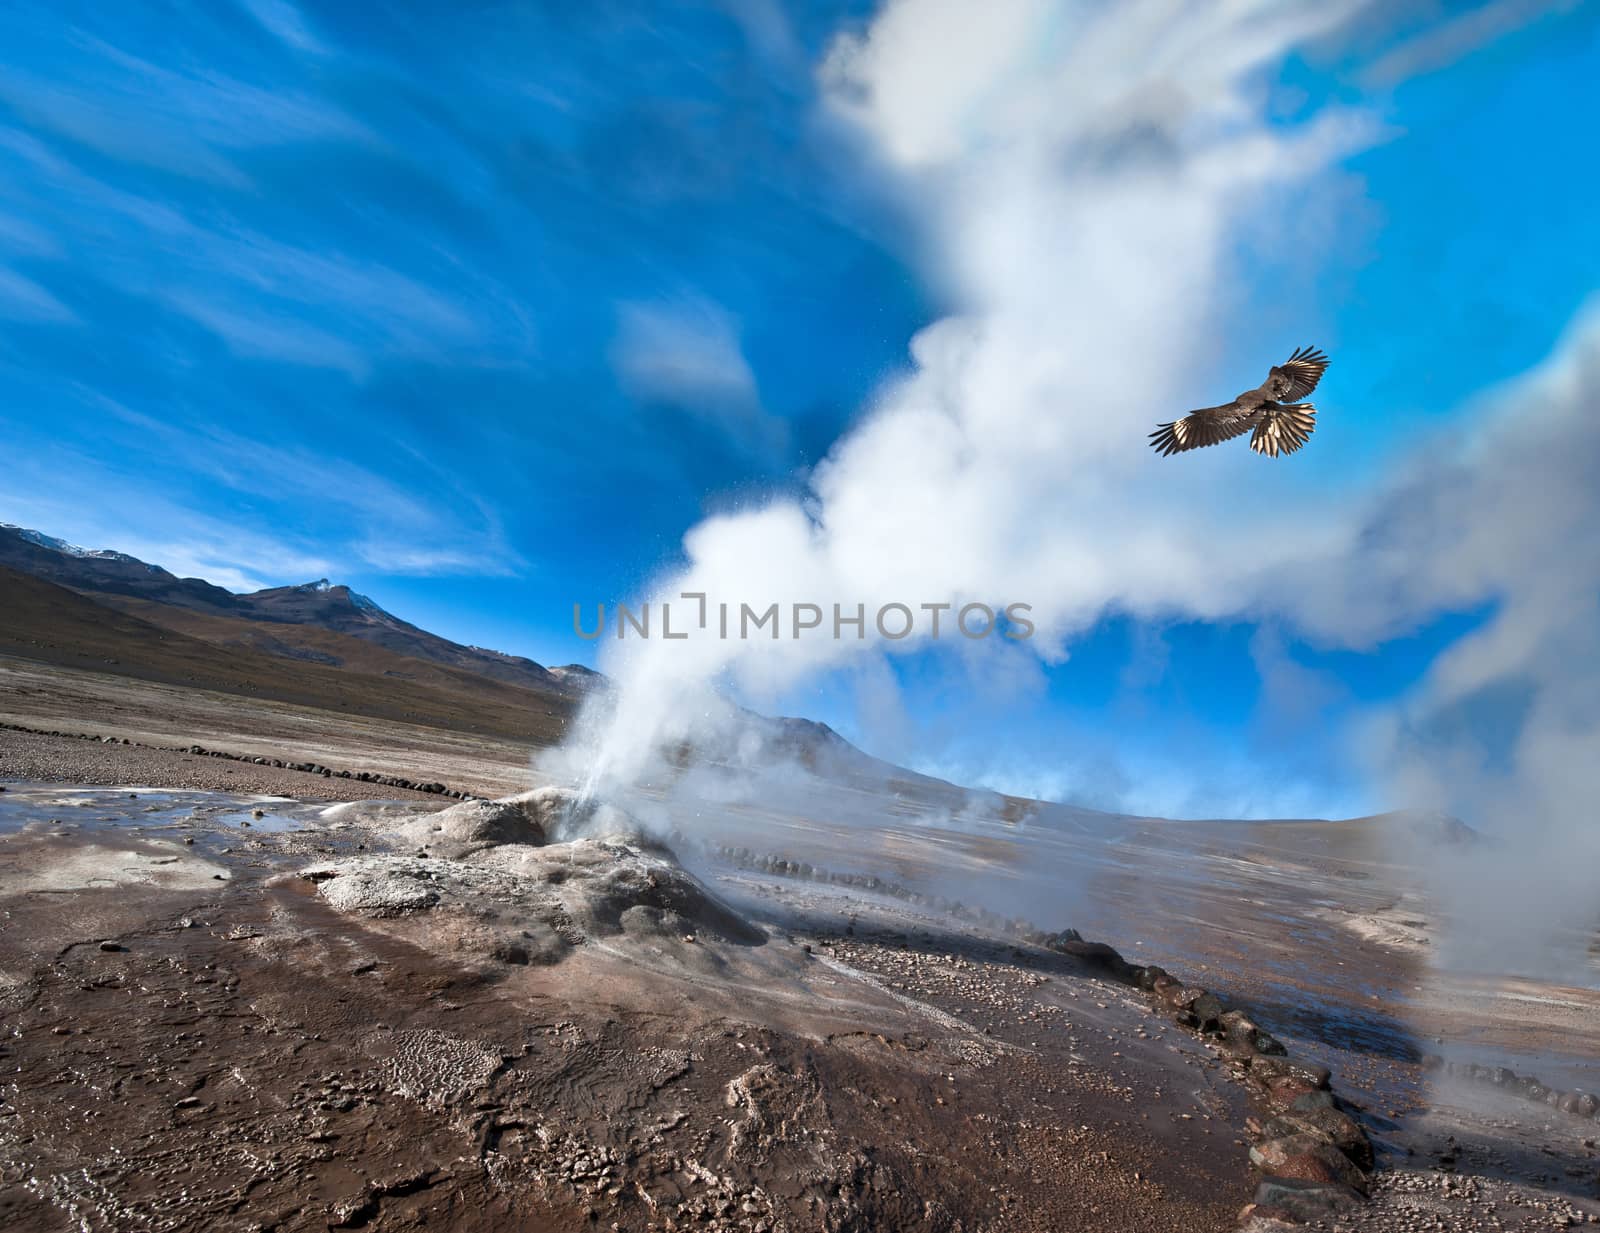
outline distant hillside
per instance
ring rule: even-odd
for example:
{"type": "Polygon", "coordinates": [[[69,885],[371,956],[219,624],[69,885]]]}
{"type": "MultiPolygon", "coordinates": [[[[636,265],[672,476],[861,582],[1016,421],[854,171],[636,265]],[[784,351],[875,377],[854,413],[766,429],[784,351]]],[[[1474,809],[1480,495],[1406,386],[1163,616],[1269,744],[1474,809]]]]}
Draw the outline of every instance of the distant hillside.
{"type": "MultiPolygon", "coordinates": [[[[101,604],[73,590],[0,566],[0,654],[152,681],[373,717],[510,737],[547,745],[560,741],[575,704],[567,695],[552,691],[538,692],[462,673],[458,679],[410,680],[284,658],[239,646],[225,647],[171,630],[101,604]]],[[[425,670],[432,665],[395,658],[425,670]]]]}
{"type": "Polygon", "coordinates": [[[342,667],[373,668],[347,649],[342,654],[311,631],[324,631],[372,643],[391,652],[538,691],[581,692],[582,687],[567,677],[555,675],[531,659],[456,643],[401,620],[350,588],[323,580],[239,595],[198,579],[181,579],[164,569],[119,552],[83,549],[33,530],[0,523],[0,565],[92,596],[159,626],[229,646],[251,646],[266,653],[342,667]],[[188,614],[227,619],[235,624],[217,627],[194,621],[188,614]],[[254,631],[236,623],[258,623],[254,631]]]}
{"type": "Polygon", "coordinates": [[[60,585],[77,589],[136,596],[202,610],[228,610],[238,599],[231,592],[198,579],[181,579],[166,570],[117,551],[83,549],[32,530],[0,522],[0,565],[60,585]]]}

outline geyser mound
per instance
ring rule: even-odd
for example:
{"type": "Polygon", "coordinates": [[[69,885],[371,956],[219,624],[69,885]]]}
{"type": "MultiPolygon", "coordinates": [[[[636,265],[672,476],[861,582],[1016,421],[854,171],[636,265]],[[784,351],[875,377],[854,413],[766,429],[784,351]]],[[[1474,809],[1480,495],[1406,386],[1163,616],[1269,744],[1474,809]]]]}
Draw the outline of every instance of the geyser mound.
{"type": "Polygon", "coordinates": [[[555,963],[590,943],[643,943],[658,957],[664,947],[692,966],[705,966],[703,941],[746,946],[765,942],[765,935],[715,898],[627,813],[606,803],[583,801],[566,788],[549,787],[501,800],[465,802],[440,812],[381,823],[395,850],[343,858],[314,865],[300,872],[334,910],[388,923],[431,949],[510,964],[555,963]]]}

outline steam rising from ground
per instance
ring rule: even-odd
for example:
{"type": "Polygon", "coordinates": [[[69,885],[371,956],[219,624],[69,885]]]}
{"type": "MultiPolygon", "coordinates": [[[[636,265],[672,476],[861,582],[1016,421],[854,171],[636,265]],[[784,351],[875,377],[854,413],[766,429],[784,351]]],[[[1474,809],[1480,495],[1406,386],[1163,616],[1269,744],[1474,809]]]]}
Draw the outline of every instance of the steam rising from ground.
{"type": "Polygon", "coordinates": [[[1325,584],[1320,620],[1331,628],[1375,629],[1429,612],[1492,605],[1492,614],[1437,659],[1419,688],[1402,705],[1372,719],[1365,748],[1399,801],[1450,811],[1488,832],[1498,842],[1475,850],[1443,850],[1428,867],[1450,921],[1443,959],[1466,967],[1595,977],[1586,957],[1600,906],[1600,637],[1600,527],[1597,523],[1595,477],[1600,474],[1600,440],[1594,432],[1593,391],[1600,380],[1600,312],[1589,310],[1549,364],[1491,400],[1460,445],[1416,457],[1367,512],[1359,550],[1325,584]]]}
{"type": "MultiPolygon", "coordinates": [[[[1592,918],[1596,838],[1588,813],[1600,793],[1600,542],[1593,485],[1600,457],[1578,398],[1600,380],[1600,327],[1592,317],[1544,370],[1481,411],[1463,444],[1429,445],[1370,493],[1336,497],[1237,448],[1156,461],[1143,444],[1147,428],[1195,404],[1197,392],[1245,380],[1219,337],[1219,321],[1281,315],[1301,343],[1315,324],[1287,273],[1284,305],[1233,302],[1237,244],[1289,271],[1305,266],[1319,218],[1311,204],[1343,191],[1334,163],[1372,133],[1362,115],[1328,109],[1292,127],[1270,122],[1260,77],[1297,46],[1334,33],[1364,7],[1358,2],[1066,5],[1019,0],[976,6],[949,0],[893,0],[863,34],[840,37],[818,70],[827,107],[901,192],[925,233],[930,275],[962,309],[913,339],[911,373],[889,387],[811,476],[808,494],[704,521],[686,536],[687,568],[656,587],[656,601],[702,591],[715,603],[862,605],[1027,601],[1039,632],[1026,648],[1054,662],[1077,635],[1112,610],[1144,617],[1273,618],[1316,639],[1360,648],[1440,613],[1493,606],[1485,624],[1443,654],[1413,698],[1369,721],[1364,745],[1397,804],[1444,808],[1515,838],[1488,866],[1465,861],[1440,885],[1502,936],[1524,939],[1535,908],[1540,927],[1592,918]],[[1297,224],[1288,236],[1267,221],[1288,214],[1297,224]]],[[[723,687],[759,697],[824,670],[906,649],[927,631],[892,646],[871,634],[863,638],[721,639],[691,626],[688,639],[611,642],[603,665],[618,685],[586,713],[572,752],[594,790],[632,785],[660,773],[659,753],[684,741],[743,739],[723,687]]]]}
{"type": "MultiPolygon", "coordinates": [[[[1215,500],[1222,475],[1259,459],[1215,458],[1190,468],[1154,467],[1142,440],[1149,425],[1186,406],[1219,365],[1215,329],[1230,242],[1250,217],[1318,175],[1364,131],[1357,117],[1331,111],[1295,128],[1268,125],[1251,76],[1293,46],[1340,23],[1351,4],[1245,4],[1218,11],[1166,4],[1064,7],[1019,0],[984,6],[908,0],[888,6],[865,34],[839,38],[819,70],[826,105],[904,195],[926,232],[931,273],[965,309],[914,338],[911,375],[889,387],[811,476],[808,496],[705,521],[686,536],[687,569],[658,587],[657,599],[695,591],[734,605],[859,605],[1026,601],[1039,630],[1031,646],[1048,661],[1108,609],[1224,615],[1269,571],[1337,532],[1279,477],[1267,477],[1255,498],[1278,512],[1243,544],[1235,532],[1246,511],[1215,500]]],[[[706,708],[709,687],[729,683],[759,695],[841,662],[886,653],[881,638],[722,639],[693,630],[689,640],[618,643],[608,669],[621,684],[625,722],[601,726],[602,775],[630,782],[644,771],[663,736],[671,741],[706,708]]]]}

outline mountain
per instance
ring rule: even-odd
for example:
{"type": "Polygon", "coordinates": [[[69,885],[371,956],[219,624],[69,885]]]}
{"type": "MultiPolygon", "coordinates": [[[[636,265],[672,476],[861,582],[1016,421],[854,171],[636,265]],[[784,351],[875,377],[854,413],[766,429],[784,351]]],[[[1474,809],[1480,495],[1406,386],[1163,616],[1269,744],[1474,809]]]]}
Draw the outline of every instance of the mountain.
{"type": "Polygon", "coordinates": [[[204,610],[227,610],[238,599],[233,593],[198,579],[181,579],[166,570],[120,552],[84,549],[36,531],[0,522],[0,565],[73,589],[133,596],[204,610]]]}
{"type": "Polygon", "coordinates": [[[551,668],[548,670],[563,686],[576,693],[584,693],[605,683],[608,679],[603,674],[579,664],[570,664],[551,668]]]}
{"type": "Polygon", "coordinates": [[[268,589],[237,597],[240,617],[277,624],[307,625],[375,643],[397,653],[453,667],[512,684],[541,689],[563,689],[563,682],[533,660],[479,647],[464,646],[424,630],[389,613],[373,601],[343,585],[333,585],[324,579],[309,583],[268,589]]]}
{"type": "Polygon", "coordinates": [[[0,654],[161,683],[338,712],[549,744],[559,742],[575,703],[566,694],[534,691],[442,667],[427,678],[428,665],[390,655],[389,662],[416,664],[420,671],[410,680],[387,671],[356,670],[266,653],[244,646],[226,646],[178,632],[97,602],[84,593],[0,565],[0,654]]]}
{"type": "MultiPolygon", "coordinates": [[[[269,654],[324,663],[334,667],[374,668],[359,651],[329,645],[316,630],[370,643],[398,655],[542,692],[576,693],[585,688],[569,673],[557,676],[530,659],[456,643],[393,616],[367,597],[326,579],[239,595],[198,579],[179,578],[168,571],[119,552],[84,549],[31,529],[0,523],[0,565],[66,587],[158,626],[225,646],[248,647],[269,654]]],[[[375,670],[400,676],[415,675],[405,668],[378,664],[375,670]]]]}

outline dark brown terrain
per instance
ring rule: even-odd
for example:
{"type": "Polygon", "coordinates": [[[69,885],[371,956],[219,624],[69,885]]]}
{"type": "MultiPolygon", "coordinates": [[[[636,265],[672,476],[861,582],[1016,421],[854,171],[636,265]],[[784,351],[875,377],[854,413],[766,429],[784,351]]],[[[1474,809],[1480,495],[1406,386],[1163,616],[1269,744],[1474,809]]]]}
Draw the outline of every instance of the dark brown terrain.
{"type": "Polygon", "coordinates": [[[102,670],[144,681],[385,720],[428,721],[461,730],[545,744],[557,741],[574,706],[575,698],[555,685],[537,690],[399,654],[348,635],[313,627],[293,630],[240,619],[199,614],[146,601],[107,596],[102,603],[83,593],[0,566],[0,654],[75,668],[102,670]],[[294,654],[277,653],[291,636],[296,640],[294,654]]]}
{"type": "Polygon", "coordinates": [[[524,657],[457,644],[404,621],[344,585],[331,585],[326,579],[239,595],[198,579],[180,579],[162,568],[113,551],[86,551],[34,531],[0,523],[0,567],[75,590],[106,606],[126,609],[160,627],[190,633],[223,646],[257,648],[274,655],[406,679],[429,663],[458,670],[446,680],[460,685],[460,672],[541,692],[560,692],[565,686],[561,669],[552,671],[524,657]]]}
{"type": "Polygon", "coordinates": [[[337,915],[298,870],[357,854],[373,833],[365,826],[319,830],[303,810],[256,820],[227,800],[70,793],[42,796],[66,819],[17,832],[4,851],[10,923],[0,943],[9,1068],[15,1068],[0,1126],[6,1228],[584,1228],[865,1229],[869,1228],[1226,1229],[1250,1188],[1233,1127],[1244,1107],[1216,1060],[1156,1019],[1145,1004],[1059,954],[949,933],[937,918],[885,910],[848,939],[703,908],[578,927],[563,958],[481,948],[472,937],[479,913],[337,915]],[[106,821],[131,809],[137,833],[106,821]],[[269,831],[282,816],[306,826],[269,831]]]}
{"type": "MultiPolygon", "coordinates": [[[[487,676],[421,638],[402,651],[336,625],[323,601],[360,610],[332,587],[242,607],[166,575],[135,595],[147,566],[119,558],[89,574],[74,556],[55,579],[0,571],[0,818],[0,1226],[9,1229],[288,1229],[1195,1230],[1233,1228],[1262,1176],[1248,1156],[1289,1096],[1217,1029],[1195,1032],[1184,998],[1116,978],[1091,948],[1046,942],[1068,924],[1243,1010],[1300,1065],[1326,1064],[1347,1115],[1377,1151],[1369,1199],[1317,1218],[1326,1229],[1545,1229],[1592,1219],[1600,1176],[1592,1117],[1430,1068],[1429,1054],[1540,1075],[1558,1096],[1594,1086],[1600,1003],[1593,987],[1431,969],[1429,934],[1444,923],[1407,870],[1441,822],[1397,816],[1332,823],[1167,823],[976,794],[876,763],[818,726],[788,720],[771,730],[802,773],[701,799],[662,785],[569,834],[548,810],[445,800],[553,791],[530,760],[561,735],[577,694],[560,675],[487,676]]],[[[1301,1143],[1296,1167],[1340,1171],[1340,1159],[1301,1143]]]]}

